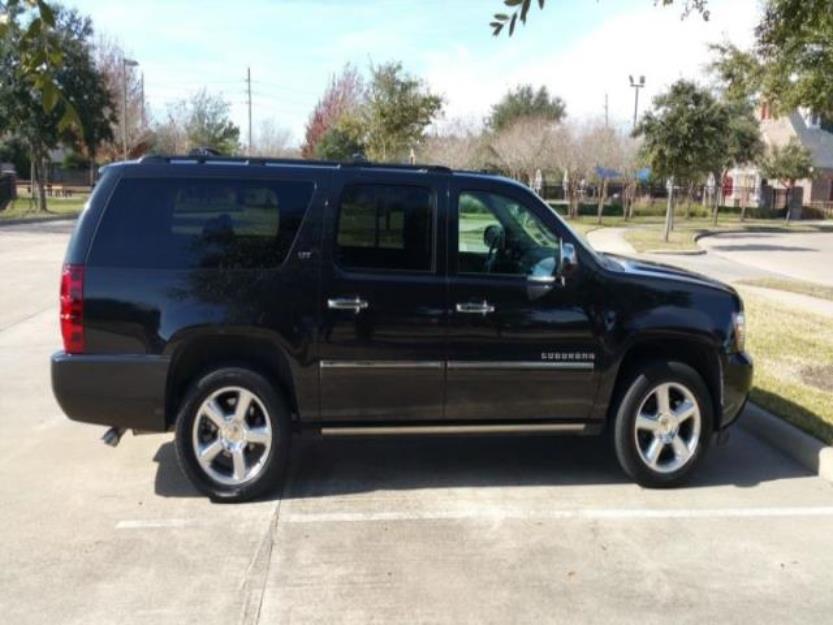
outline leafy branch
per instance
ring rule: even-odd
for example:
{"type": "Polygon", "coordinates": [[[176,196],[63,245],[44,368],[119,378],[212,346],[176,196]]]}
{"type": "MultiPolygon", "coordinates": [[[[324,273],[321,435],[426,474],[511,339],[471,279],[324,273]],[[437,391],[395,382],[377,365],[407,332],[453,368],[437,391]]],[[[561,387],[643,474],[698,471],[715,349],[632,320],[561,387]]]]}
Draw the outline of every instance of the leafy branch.
{"type": "MultiPolygon", "coordinates": [[[[511,37],[514,33],[515,28],[518,21],[525,25],[532,0],[504,0],[504,6],[514,9],[511,14],[503,13],[496,13],[493,17],[493,21],[489,23],[493,30],[493,36],[499,36],[508,23],[508,35],[511,37]]],[[[540,10],[543,9],[545,4],[545,0],[536,0],[540,10]]]]}

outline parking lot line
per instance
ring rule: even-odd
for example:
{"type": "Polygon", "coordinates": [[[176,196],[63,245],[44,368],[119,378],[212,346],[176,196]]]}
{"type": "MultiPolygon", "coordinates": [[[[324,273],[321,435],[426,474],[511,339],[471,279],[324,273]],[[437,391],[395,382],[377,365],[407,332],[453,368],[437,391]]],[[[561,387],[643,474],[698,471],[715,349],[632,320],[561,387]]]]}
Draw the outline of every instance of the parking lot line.
{"type": "Polygon", "coordinates": [[[123,520],[118,522],[115,527],[117,529],[144,529],[167,528],[180,528],[192,526],[197,524],[196,520],[186,519],[151,519],[147,520],[123,520]]]}
{"type": "Polygon", "coordinates": [[[531,511],[500,509],[480,509],[448,511],[356,512],[290,513],[282,516],[281,522],[294,523],[384,522],[388,521],[497,520],[641,520],[674,519],[768,518],[833,516],[833,506],[818,506],[814,507],[784,507],[681,509],[558,509],[539,511],[531,511]]]}

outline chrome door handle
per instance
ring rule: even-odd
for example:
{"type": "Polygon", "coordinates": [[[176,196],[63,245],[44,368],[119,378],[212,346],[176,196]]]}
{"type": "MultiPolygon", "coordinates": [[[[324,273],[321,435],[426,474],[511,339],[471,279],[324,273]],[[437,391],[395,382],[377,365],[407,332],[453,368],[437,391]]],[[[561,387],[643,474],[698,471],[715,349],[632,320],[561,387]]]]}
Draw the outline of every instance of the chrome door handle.
{"type": "Polygon", "coordinates": [[[495,311],[495,307],[487,302],[485,299],[481,302],[469,303],[457,303],[455,308],[458,313],[471,314],[478,314],[485,315],[495,311]]]}
{"type": "Polygon", "coordinates": [[[367,301],[356,297],[352,298],[335,298],[327,300],[328,308],[335,310],[351,310],[355,313],[358,313],[363,310],[367,309],[369,305],[367,301]]]}

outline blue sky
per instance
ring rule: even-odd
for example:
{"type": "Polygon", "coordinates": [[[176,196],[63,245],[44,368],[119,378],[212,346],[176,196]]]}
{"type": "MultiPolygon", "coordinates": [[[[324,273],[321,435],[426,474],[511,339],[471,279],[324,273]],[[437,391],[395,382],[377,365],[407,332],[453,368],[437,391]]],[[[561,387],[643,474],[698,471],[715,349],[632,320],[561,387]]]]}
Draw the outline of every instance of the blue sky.
{"type": "Polygon", "coordinates": [[[679,7],[655,8],[653,0],[549,0],[544,11],[532,8],[530,23],[511,38],[492,38],[488,25],[492,13],[500,9],[500,0],[251,0],[244,2],[161,0],[65,0],[93,18],[98,33],[116,39],[144,70],[147,94],[153,114],[163,114],[168,103],[186,97],[203,86],[231,101],[233,119],[245,129],[245,68],[252,67],[255,124],[268,119],[291,132],[296,142],[301,141],[305,121],[331,75],[348,62],[365,69],[371,61],[401,60],[407,70],[422,77],[445,98],[445,120],[479,121],[507,88],[523,82],[543,84],[566,100],[568,115],[581,120],[604,114],[604,96],[608,94],[611,120],[625,126],[633,112],[633,92],[628,86],[628,74],[646,74],[648,84],[642,102],[680,76],[705,80],[706,44],[726,39],[748,46],[760,11],[759,0],[710,0],[712,19],[706,24],[696,15],[682,22],[679,7]]]}

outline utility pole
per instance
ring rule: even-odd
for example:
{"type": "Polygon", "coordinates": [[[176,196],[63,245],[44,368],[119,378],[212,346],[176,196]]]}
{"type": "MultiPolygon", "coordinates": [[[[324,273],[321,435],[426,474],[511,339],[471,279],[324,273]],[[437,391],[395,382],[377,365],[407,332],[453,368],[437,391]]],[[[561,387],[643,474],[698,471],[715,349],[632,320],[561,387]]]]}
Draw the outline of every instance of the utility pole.
{"type": "Polygon", "coordinates": [[[645,76],[640,74],[638,82],[634,80],[633,74],[629,76],[630,85],[635,91],[635,102],[634,106],[633,127],[635,128],[637,122],[638,112],[638,108],[639,90],[645,86],[645,76]]]}
{"type": "Polygon", "coordinates": [[[122,102],[122,137],[123,159],[127,161],[128,151],[127,126],[127,95],[128,90],[127,85],[127,67],[134,67],[139,65],[137,61],[123,57],[122,60],[123,95],[122,102]]]}
{"type": "Polygon", "coordinates": [[[247,67],[247,90],[248,102],[247,100],[248,108],[248,155],[253,156],[252,141],[252,101],[251,78],[251,72],[250,67],[247,67]]]}

